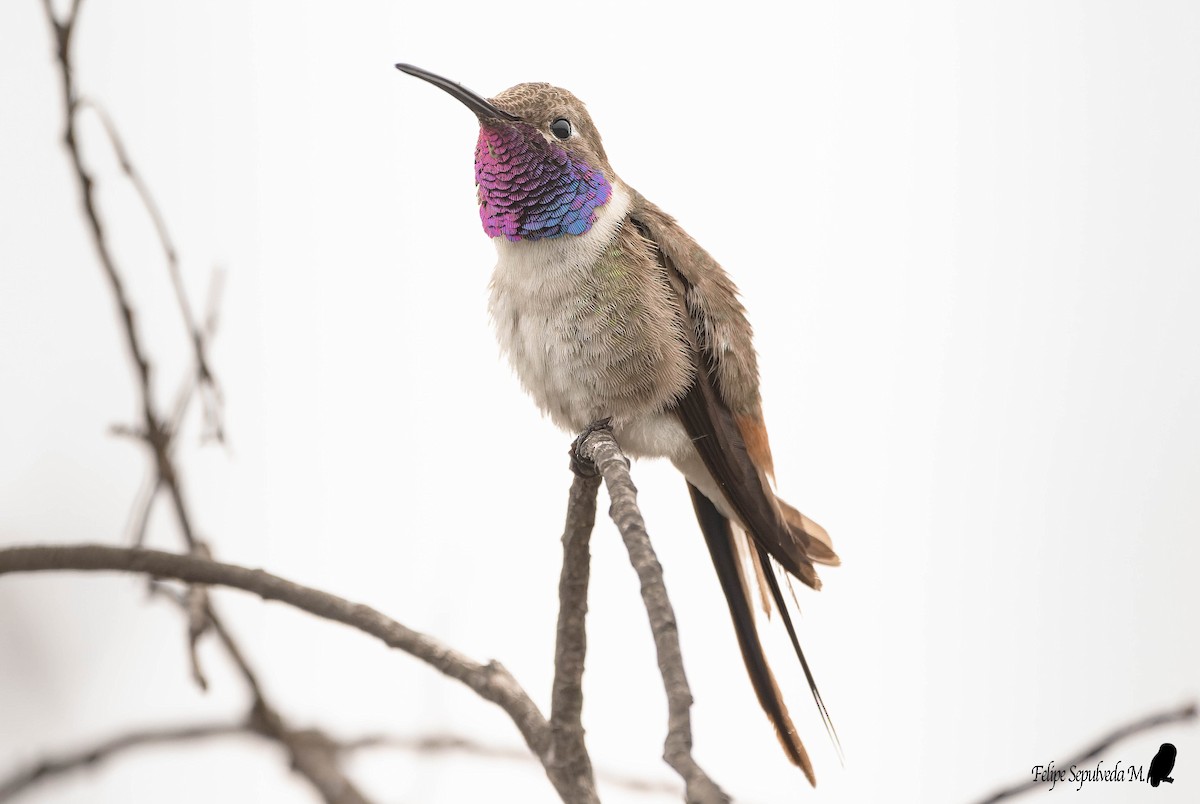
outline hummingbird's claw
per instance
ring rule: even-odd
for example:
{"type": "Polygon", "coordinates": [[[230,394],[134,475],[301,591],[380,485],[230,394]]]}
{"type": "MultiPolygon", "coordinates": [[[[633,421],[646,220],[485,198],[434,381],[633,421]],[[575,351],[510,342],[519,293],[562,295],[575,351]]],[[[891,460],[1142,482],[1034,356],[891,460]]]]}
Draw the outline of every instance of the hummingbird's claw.
{"type": "Polygon", "coordinates": [[[611,435],[612,429],[612,417],[606,417],[589,424],[574,440],[569,450],[572,471],[579,477],[588,478],[596,477],[599,473],[593,461],[580,455],[579,450],[585,440],[595,432],[608,431],[611,435]]]}

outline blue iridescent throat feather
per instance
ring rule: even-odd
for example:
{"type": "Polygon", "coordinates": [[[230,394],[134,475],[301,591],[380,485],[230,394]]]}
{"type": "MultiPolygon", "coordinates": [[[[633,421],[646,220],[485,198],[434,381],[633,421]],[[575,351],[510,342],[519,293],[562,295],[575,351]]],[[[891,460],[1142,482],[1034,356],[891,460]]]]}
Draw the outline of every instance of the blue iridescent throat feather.
{"type": "Polygon", "coordinates": [[[569,152],[546,141],[538,130],[526,124],[516,123],[492,127],[485,125],[481,129],[476,151],[476,181],[479,189],[481,221],[489,237],[503,236],[511,241],[585,234],[596,221],[595,210],[609,200],[612,188],[600,172],[573,158],[569,152]]]}

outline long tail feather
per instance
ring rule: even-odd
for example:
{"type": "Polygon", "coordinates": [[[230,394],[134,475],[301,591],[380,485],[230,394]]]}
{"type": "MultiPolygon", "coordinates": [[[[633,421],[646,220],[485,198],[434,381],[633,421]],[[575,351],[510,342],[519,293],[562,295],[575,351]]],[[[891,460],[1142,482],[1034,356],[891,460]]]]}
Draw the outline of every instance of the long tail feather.
{"type": "Polygon", "coordinates": [[[788,634],[828,733],[841,759],[843,755],[841,744],[827,709],[820,694],[810,667],[802,649],[789,611],[779,583],[772,566],[770,556],[764,548],[757,546],[758,556],[765,569],[762,575],[766,577],[771,595],[783,621],[788,634]]]}
{"type": "MultiPolygon", "coordinates": [[[[689,483],[693,504],[729,607],[741,653],[760,704],[775,728],[777,736],[789,759],[801,769],[812,785],[816,784],[811,762],[786,709],[781,692],[768,664],[757,630],[753,613],[753,593],[746,585],[744,572],[740,569],[734,534],[728,519],[720,513],[710,500],[689,483]]],[[[774,579],[768,562],[765,566],[769,586],[774,579]]],[[[790,633],[794,634],[790,620],[786,618],[790,633]]],[[[786,613],[776,595],[776,604],[786,613]]],[[[772,591],[779,591],[776,582],[772,591]]],[[[766,552],[758,548],[762,557],[766,552]]]]}
{"type": "Polygon", "coordinates": [[[735,553],[741,576],[742,587],[748,590],[756,588],[759,592],[759,600],[762,610],[769,619],[774,605],[770,596],[766,580],[764,576],[764,568],[748,535],[742,534],[733,540],[735,553]]]}

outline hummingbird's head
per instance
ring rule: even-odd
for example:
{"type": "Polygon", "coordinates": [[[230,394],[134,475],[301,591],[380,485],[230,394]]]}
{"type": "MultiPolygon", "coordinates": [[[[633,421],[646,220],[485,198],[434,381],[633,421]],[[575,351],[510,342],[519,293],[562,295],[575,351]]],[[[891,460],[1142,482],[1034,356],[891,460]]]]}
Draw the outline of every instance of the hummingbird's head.
{"type": "Polygon", "coordinates": [[[598,133],[583,103],[570,92],[544,83],[520,83],[488,101],[460,85],[410,65],[398,64],[397,68],[438,86],[465,104],[480,120],[480,133],[476,149],[475,168],[482,224],[488,235],[514,241],[586,234],[596,220],[595,210],[610,199],[614,177],[598,133]]]}

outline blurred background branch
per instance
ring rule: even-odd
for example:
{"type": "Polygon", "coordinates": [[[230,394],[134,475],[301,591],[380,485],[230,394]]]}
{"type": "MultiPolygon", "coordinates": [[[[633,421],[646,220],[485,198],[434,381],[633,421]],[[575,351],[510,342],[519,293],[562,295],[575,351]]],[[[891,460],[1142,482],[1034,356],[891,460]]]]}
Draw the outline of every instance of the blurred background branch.
{"type": "MultiPolygon", "coordinates": [[[[0,780],[0,801],[8,801],[40,783],[117,758],[141,748],[186,744],[198,741],[243,736],[264,737],[274,742],[274,736],[263,732],[256,722],[230,722],[141,729],[128,732],[98,742],[86,748],[49,757],[0,780]]],[[[466,737],[451,735],[402,736],[396,735],[372,735],[346,740],[335,740],[319,730],[297,731],[297,739],[328,747],[339,754],[377,750],[392,750],[431,755],[458,752],[482,759],[526,763],[534,759],[527,750],[488,745],[466,737]]],[[[672,783],[652,781],[601,769],[597,775],[609,785],[642,794],[678,795],[678,786],[672,783]]]]}
{"type": "MultiPolygon", "coordinates": [[[[151,475],[138,498],[130,521],[135,544],[143,543],[148,515],[160,491],[168,493],[178,530],[190,554],[207,559],[210,550],[197,533],[171,447],[194,389],[207,394],[206,419],[217,440],[224,440],[220,409],[221,395],[207,356],[207,343],[216,322],[215,295],[211,298],[205,328],[197,323],[180,274],[178,256],[161,213],[141,175],[136,170],[111,118],[93,102],[82,99],[75,83],[71,47],[80,17],[82,0],[74,0],[64,17],[56,14],[51,0],[43,0],[43,9],[55,38],[64,116],[64,142],[73,167],[90,235],[116,305],[139,395],[141,420],[137,428],[124,428],[147,444],[152,464],[151,475]],[[154,366],[138,327],[137,316],[99,211],[95,182],[84,161],[78,130],[79,114],[87,107],[96,111],[124,172],[152,220],[165,254],[178,304],[193,347],[195,362],[170,416],[164,415],[155,398],[153,384],[154,366]]],[[[242,650],[214,608],[203,586],[191,585],[184,596],[188,627],[188,648],[194,679],[204,689],[208,685],[196,654],[197,642],[211,627],[253,696],[249,716],[288,750],[293,768],[311,783],[325,801],[352,804],[367,801],[340,769],[336,755],[301,742],[268,698],[242,650]]]]}
{"type": "MultiPolygon", "coordinates": [[[[1100,738],[1094,743],[1066,761],[1054,763],[1064,771],[1074,766],[1081,766],[1093,759],[1097,758],[1114,746],[1128,739],[1170,724],[1194,722],[1197,716],[1197,707],[1195,701],[1184,705],[1147,716],[1120,727],[1100,738]]],[[[1033,791],[1048,789],[1050,783],[1041,781],[1031,772],[1032,779],[1018,783],[1003,789],[982,800],[977,804],[990,804],[1018,797],[1033,791]]]]}

